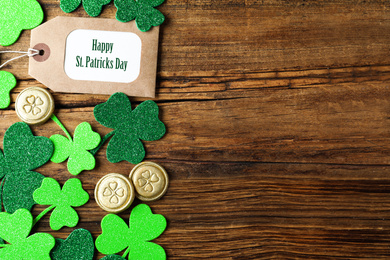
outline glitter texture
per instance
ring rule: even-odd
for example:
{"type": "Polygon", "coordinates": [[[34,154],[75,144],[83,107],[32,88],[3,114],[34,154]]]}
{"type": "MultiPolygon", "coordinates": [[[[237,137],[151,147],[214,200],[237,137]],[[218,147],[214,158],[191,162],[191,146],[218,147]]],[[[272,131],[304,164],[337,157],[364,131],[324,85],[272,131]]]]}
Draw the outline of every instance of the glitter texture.
{"type": "Polygon", "coordinates": [[[16,79],[13,74],[6,71],[0,71],[0,109],[4,109],[8,107],[9,106],[11,101],[10,96],[10,91],[15,87],[17,83],[16,79]]]}
{"type": "Polygon", "coordinates": [[[4,154],[0,152],[0,178],[4,177],[3,198],[3,204],[6,211],[12,213],[18,209],[23,208],[30,209],[35,203],[32,196],[35,189],[39,188],[44,177],[39,173],[31,171],[45,164],[51,158],[53,151],[53,144],[48,138],[33,135],[28,125],[22,122],[19,122],[12,125],[6,132],[4,136],[4,154]]]}
{"type": "Polygon", "coordinates": [[[132,111],[130,102],[127,96],[123,93],[118,92],[112,95],[105,103],[97,105],[94,109],[94,114],[97,121],[104,126],[115,129],[114,134],[107,147],[107,160],[114,163],[126,160],[131,163],[136,164],[140,163],[145,158],[145,152],[143,144],[140,140],[153,141],[162,138],[166,131],[165,125],[158,119],[159,109],[156,103],[152,100],[148,100],[140,104],[137,108],[132,111]]]}
{"type": "Polygon", "coordinates": [[[0,0],[0,45],[7,46],[12,44],[18,39],[20,34],[22,30],[32,29],[39,25],[43,21],[44,15],[41,7],[39,3],[35,0],[0,0]]]}
{"type": "Polygon", "coordinates": [[[53,178],[45,178],[42,182],[42,186],[33,193],[33,197],[36,202],[41,205],[51,205],[54,209],[50,217],[50,227],[54,230],[59,230],[64,226],[71,227],[75,227],[79,220],[78,213],[71,207],[80,207],[89,201],[89,194],[83,190],[81,181],[78,179],[70,179],[66,181],[61,191],[59,183],[53,178]]]}
{"type": "Polygon", "coordinates": [[[85,121],[77,126],[75,130],[74,135],[73,141],[61,135],[54,135],[49,138],[54,143],[54,152],[51,161],[55,163],[60,163],[64,161],[69,158],[67,166],[70,173],[74,175],[78,175],[81,171],[86,170],[91,170],[95,168],[95,159],[93,155],[88,151],[93,149],[97,147],[102,139],[98,133],[92,131],[92,128],[90,124],[85,121]]]}
{"type": "Polygon", "coordinates": [[[61,0],[60,5],[60,7],[64,12],[69,13],[74,11],[81,3],[82,2],[84,8],[88,15],[95,17],[99,15],[101,13],[103,5],[107,5],[112,1],[110,0],[61,0]]]}
{"type": "Polygon", "coordinates": [[[92,260],[94,255],[94,242],[91,234],[88,230],[82,229],[76,229],[70,234],[66,240],[56,239],[56,243],[50,255],[52,260],[64,260],[68,259],[87,260],[92,260]]]}
{"type": "Polygon", "coordinates": [[[117,9],[116,17],[118,21],[124,22],[128,22],[135,19],[137,27],[140,31],[145,32],[149,30],[153,26],[159,26],[164,22],[165,18],[161,12],[154,8],[162,4],[165,0],[114,0],[114,3],[117,9]]]}
{"type": "MultiPolygon", "coordinates": [[[[95,244],[98,251],[104,254],[114,254],[128,248],[123,256],[125,258],[128,253],[129,255],[128,259],[166,259],[165,250],[157,244],[150,242],[148,242],[160,236],[166,228],[167,222],[164,216],[156,214],[153,214],[149,206],[145,204],[141,204],[132,209],[128,226],[123,219],[116,215],[110,214],[104,217],[101,223],[102,233],[96,240],[95,244]]],[[[114,257],[109,259],[119,259],[114,257]]]]}
{"type": "Polygon", "coordinates": [[[33,218],[30,212],[25,209],[19,209],[12,215],[5,212],[0,213],[0,235],[4,240],[8,242],[7,246],[0,250],[0,259],[4,260],[25,259],[31,259],[50,260],[50,252],[55,244],[55,240],[52,235],[43,233],[38,233],[28,236],[30,234],[33,224],[33,218]]]}

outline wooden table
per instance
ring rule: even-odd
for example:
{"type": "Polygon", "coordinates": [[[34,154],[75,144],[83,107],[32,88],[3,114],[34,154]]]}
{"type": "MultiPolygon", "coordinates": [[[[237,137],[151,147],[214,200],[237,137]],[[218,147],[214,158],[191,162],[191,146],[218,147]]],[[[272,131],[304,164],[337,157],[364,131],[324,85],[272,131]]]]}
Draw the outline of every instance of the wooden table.
{"type": "MultiPolygon", "coordinates": [[[[169,0],[159,8],[168,18],[161,28],[158,67],[157,102],[161,110],[161,118],[167,127],[167,134],[160,141],[144,142],[147,152],[145,160],[157,162],[166,168],[171,178],[169,190],[163,199],[149,204],[155,213],[163,214],[168,220],[168,228],[155,242],[165,247],[169,259],[348,259],[355,258],[388,259],[390,255],[390,57],[390,3],[386,1],[336,0],[332,1],[230,0],[169,0]]],[[[91,198],[87,205],[77,208],[81,219],[78,227],[89,229],[95,238],[101,233],[100,221],[106,214],[94,201],[93,189],[98,180],[107,173],[115,172],[127,175],[134,166],[127,162],[113,164],[106,161],[105,146],[97,154],[97,168],[78,175],[91,198]]],[[[56,115],[72,133],[78,124],[85,121],[91,123],[94,130],[103,135],[111,131],[94,121],[93,107],[107,100],[108,96],[96,95],[53,93],[56,103],[56,115]]],[[[28,75],[28,59],[20,59],[3,68],[17,76],[18,84],[12,93],[13,103],[22,89],[32,86],[44,86],[28,75]]],[[[69,14],[61,12],[58,0],[38,0],[44,9],[46,21],[58,16],[88,17],[82,7],[69,14]]],[[[64,164],[48,163],[37,171],[54,178],[62,184],[71,177],[64,164]]],[[[5,130],[18,120],[13,105],[0,112],[0,133],[1,143],[5,130]]],[[[53,121],[32,128],[35,134],[49,137],[63,132],[53,121]]],[[[56,238],[66,238],[73,229],[64,228],[56,232],[50,230],[46,215],[35,230],[52,233],[56,238]]],[[[26,50],[29,46],[30,32],[25,30],[16,44],[0,50],[26,50]]],[[[116,7],[112,3],[105,7],[100,17],[115,18],[116,7]]],[[[146,99],[131,97],[134,108],[146,99]]],[[[37,215],[44,207],[35,207],[32,214],[37,215]]],[[[130,209],[119,215],[128,220],[130,209]]],[[[1,61],[13,56],[2,54],[1,61]]],[[[103,256],[96,253],[97,259],[103,256]]]]}

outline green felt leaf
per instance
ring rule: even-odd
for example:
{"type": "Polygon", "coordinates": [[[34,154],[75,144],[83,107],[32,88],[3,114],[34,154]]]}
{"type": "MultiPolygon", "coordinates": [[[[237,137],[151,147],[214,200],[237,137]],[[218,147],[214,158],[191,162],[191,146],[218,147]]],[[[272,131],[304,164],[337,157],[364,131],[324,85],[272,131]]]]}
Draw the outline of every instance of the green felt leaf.
{"type": "Polygon", "coordinates": [[[159,110],[157,104],[150,100],[141,103],[137,108],[132,111],[130,102],[127,96],[123,93],[115,93],[109,98],[107,102],[97,105],[94,110],[94,114],[97,121],[101,124],[107,127],[114,128],[114,136],[110,141],[107,148],[107,158],[110,162],[114,163],[126,160],[131,163],[136,164],[142,161],[145,155],[145,151],[142,143],[140,140],[150,141],[159,139],[165,134],[166,130],[165,125],[158,119],[159,110]]]}
{"type": "Polygon", "coordinates": [[[88,230],[82,229],[76,229],[70,234],[66,240],[56,239],[56,243],[55,246],[51,252],[51,256],[52,260],[64,260],[68,259],[87,260],[92,260],[94,255],[94,242],[91,234],[88,230]]]}
{"type": "Polygon", "coordinates": [[[122,22],[129,22],[135,18],[137,27],[141,31],[145,32],[149,30],[153,26],[158,26],[162,24],[165,19],[164,15],[159,11],[153,8],[163,3],[165,0],[114,0],[114,3],[117,8],[116,19],[122,22]]]}
{"type": "Polygon", "coordinates": [[[5,210],[9,213],[12,213],[21,208],[31,210],[32,206],[36,203],[33,198],[33,194],[35,190],[39,188],[44,178],[44,176],[39,173],[31,171],[21,171],[17,172],[13,172],[12,174],[8,174],[4,181],[3,194],[3,202],[5,210]]]}
{"type": "Polygon", "coordinates": [[[49,138],[34,136],[26,123],[20,122],[12,125],[6,132],[4,136],[4,154],[0,153],[0,178],[5,177],[2,194],[4,207],[7,212],[12,213],[21,208],[30,209],[35,203],[32,197],[33,191],[40,186],[44,176],[36,172],[30,171],[44,165],[50,158],[53,152],[53,145],[49,138]]]}
{"type": "Polygon", "coordinates": [[[89,194],[84,190],[83,190],[81,182],[79,179],[69,179],[64,185],[61,192],[59,189],[60,186],[56,180],[51,178],[45,178],[42,182],[41,187],[36,190],[33,195],[34,200],[39,204],[44,205],[50,205],[55,207],[50,217],[50,227],[54,230],[59,230],[64,226],[73,227],[77,225],[79,218],[77,212],[71,207],[78,207],[83,205],[88,202],[89,198],[89,194]]]}
{"type": "Polygon", "coordinates": [[[104,254],[114,254],[119,252],[123,250],[129,246],[130,240],[129,242],[130,236],[130,231],[128,226],[123,219],[116,215],[112,214],[107,214],[102,220],[101,225],[102,229],[102,233],[96,240],[95,244],[98,251],[104,254]]]}
{"type": "Polygon", "coordinates": [[[33,170],[45,164],[49,160],[53,153],[53,144],[48,138],[39,136],[34,136],[31,131],[30,127],[25,122],[19,122],[12,125],[6,132],[4,136],[4,154],[5,158],[4,163],[10,172],[24,170],[33,170]]]}
{"type": "Polygon", "coordinates": [[[130,247],[129,259],[165,259],[166,257],[164,249],[160,246],[150,242],[149,241],[159,237],[166,228],[167,223],[165,218],[161,215],[155,214],[152,213],[148,205],[140,204],[133,209],[130,216],[130,224],[128,228],[123,219],[116,215],[110,214],[103,218],[101,225],[102,227],[102,234],[97,239],[95,243],[98,251],[104,254],[114,254],[119,252],[128,247],[130,247]]]}
{"type": "Polygon", "coordinates": [[[9,106],[11,101],[10,96],[10,91],[15,87],[17,83],[16,79],[13,74],[6,71],[0,71],[0,109],[4,109],[8,107],[9,106]]]}
{"type": "Polygon", "coordinates": [[[39,3],[35,0],[0,0],[0,45],[7,46],[11,45],[18,39],[20,34],[22,30],[32,29],[39,25],[43,20],[44,15],[41,7],[39,3]]]}
{"type": "Polygon", "coordinates": [[[0,250],[0,259],[8,260],[21,259],[37,259],[50,260],[50,252],[55,244],[55,240],[50,234],[38,233],[28,237],[32,227],[33,222],[33,218],[30,212],[25,209],[20,209],[11,215],[11,214],[4,212],[0,213],[0,236],[9,243],[5,247],[0,250]]]}
{"type": "Polygon", "coordinates": [[[81,3],[82,2],[84,8],[88,15],[95,17],[99,15],[101,13],[103,5],[107,5],[112,1],[110,0],[61,0],[60,5],[60,7],[64,12],[69,13],[74,11],[81,3]]]}
{"type": "Polygon", "coordinates": [[[99,134],[93,131],[91,126],[88,122],[83,122],[76,127],[74,135],[74,140],[72,141],[60,135],[54,135],[50,137],[55,147],[53,155],[51,160],[56,163],[60,163],[64,161],[69,158],[67,166],[70,173],[74,175],[78,175],[81,171],[86,170],[90,170],[94,169],[95,165],[95,157],[87,150],[91,150],[95,148],[99,145],[101,138],[99,134]]]}

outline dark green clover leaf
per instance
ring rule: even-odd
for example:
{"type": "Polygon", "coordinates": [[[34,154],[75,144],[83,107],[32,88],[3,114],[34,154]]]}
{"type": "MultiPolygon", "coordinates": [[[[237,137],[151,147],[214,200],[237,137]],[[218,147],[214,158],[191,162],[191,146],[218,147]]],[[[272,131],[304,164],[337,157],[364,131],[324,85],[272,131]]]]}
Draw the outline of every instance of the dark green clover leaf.
{"type": "Polygon", "coordinates": [[[126,160],[133,164],[137,164],[141,162],[145,155],[144,146],[140,140],[151,141],[160,139],[166,133],[165,125],[158,119],[159,109],[154,101],[148,100],[140,104],[137,108],[132,111],[131,104],[127,96],[123,93],[118,92],[112,95],[105,103],[97,105],[94,110],[94,114],[97,121],[104,126],[115,129],[112,133],[114,134],[107,147],[107,158],[110,162],[114,163],[126,160]]]}
{"type": "Polygon", "coordinates": [[[59,183],[54,178],[45,178],[42,183],[42,186],[34,192],[33,197],[38,204],[45,205],[51,205],[51,208],[55,208],[50,217],[50,227],[54,230],[59,230],[64,226],[75,227],[79,220],[78,213],[71,207],[78,207],[83,205],[89,201],[89,195],[82,187],[82,182],[78,179],[70,179],[66,182],[61,190],[59,183]]]}
{"type": "Polygon", "coordinates": [[[0,213],[0,237],[1,237],[10,244],[1,244],[0,247],[4,247],[0,251],[0,259],[4,260],[31,259],[50,260],[50,252],[55,244],[55,239],[50,234],[42,233],[37,233],[28,237],[31,231],[33,224],[33,218],[30,212],[26,209],[20,209],[13,213],[12,215],[6,212],[0,213]]]}
{"type": "Polygon", "coordinates": [[[93,131],[91,126],[88,122],[83,122],[77,126],[75,130],[74,135],[73,141],[61,135],[54,135],[49,138],[53,143],[55,148],[51,161],[55,163],[60,163],[64,161],[69,158],[67,165],[69,172],[73,175],[78,175],[81,171],[86,170],[90,170],[94,169],[95,165],[95,159],[93,155],[87,151],[94,149],[99,145],[101,138],[99,134],[93,131]]]}
{"type": "Polygon", "coordinates": [[[84,8],[88,15],[95,17],[99,15],[101,13],[103,5],[107,5],[112,1],[110,0],[61,0],[60,3],[60,7],[64,12],[69,13],[74,11],[81,3],[82,2],[84,8]]]}
{"type": "Polygon", "coordinates": [[[31,131],[28,125],[22,122],[19,122],[14,124],[5,132],[3,145],[4,147],[4,154],[0,153],[0,179],[4,177],[3,198],[3,204],[6,211],[12,213],[21,208],[31,209],[35,202],[32,195],[35,190],[40,187],[44,176],[39,173],[31,171],[45,164],[51,158],[53,151],[53,144],[48,138],[44,137],[34,136],[31,131]]]}
{"type": "Polygon", "coordinates": [[[56,239],[56,243],[55,246],[51,252],[51,256],[52,260],[76,259],[79,260],[92,260],[94,255],[94,242],[91,234],[88,230],[82,229],[76,229],[70,234],[66,240],[56,239]]]}
{"type": "Polygon", "coordinates": [[[114,3],[117,8],[116,19],[122,22],[128,22],[135,19],[137,27],[140,31],[145,32],[149,30],[153,26],[159,26],[164,22],[165,18],[163,14],[159,11],[154,8],[162,4],[166,0],[114,0],[114,3]]]}
{"type": "MultiPolygon", "coordinates": [[[[157,244],[149,242],[162,234],[166,228],[167,224],[165,217],[161,215],[153,214],[149,206],[144,204],[140,204],[133,209],[130,216],[129,225],[128,227],[124,220],[118,216],[113,214],[109,214],[103,218],[101,223],[102,233],[95,242],[97,250],[103,254],[115,254],[127,248],[127,249],[123,257],[124,259],[128,253],[129,255],[128,259],[141,260],[152,259],[157,260],[166,258],[165,250],[157,244]]],[[[121,259],[119,256],[108,256],[108,259],[121,259]]]]}

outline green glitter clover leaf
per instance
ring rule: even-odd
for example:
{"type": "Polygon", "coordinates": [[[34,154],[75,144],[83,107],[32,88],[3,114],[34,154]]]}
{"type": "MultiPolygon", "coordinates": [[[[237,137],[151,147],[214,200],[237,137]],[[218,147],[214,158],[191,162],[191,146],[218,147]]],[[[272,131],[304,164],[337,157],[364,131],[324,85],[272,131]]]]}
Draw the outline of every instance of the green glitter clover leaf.
{"type": "Polygon", "coordinates": [[[78,175],[81,171],[86,170],[90,170],[94,169],[95,165],[95,157],[87,150],[92,150],[98,146],[101,140],[101,138],[99,134],[93,131],[91,126],[88,122],[83,122],[76,127],[74,134],[74,138],[73,142],[69,134],[68,138],[61,135],[54,135],[49,138],[53,143],[55,148],[51,161],[55,163],[60,163],[64,161],[69,158],[67,165],[69,172],[74,175],[78,175]]]}
{"type": "MultiPolygon", "coordinates": [[[[127,96],[123,93],[118,92],[112,95],[107,102],[97,105],[94,109],[95,119],[104,126],[115,129],[103,138],[101,144],[111,136],[114,135],[110,141],[107,148],[107,158],[109,162],[116,163],[125,160],[131,163],[136,164],[140,163],[145,157],[145,152],[143,144],[140,140],[151,141],[158,140],[165,134],[166,130],[165,125],[158,119],[159,109],[154,101],[148,100],[140,104],[137,108],[132,111],[130,102],[127,96]]],[[[96,153],[96,148],[91,154],[96,153]]]]}
{"type": "MultiPolygon", "coordinates": [[[[113,214],[109,214],[104,217],[101,222],[102,234],[97,238],[95,243],[97,250],[103,254],[115,254],[127,248],[122,258],[126,258],[127,254],[129,255],[128,259],[135,259],[139,260],[148,259],[152,259],[157,260],[166,258],[165,250],[160,245],[150,242],[148,242],[160,236],[166,228],[167,224],[165,217],[157,214],[153,214],[149,206],[145,204],[140,204],[132,210],[129,221],[129,228],[123,219],[118,216],[113,214]]],[[[107,259],[116,259],[115,257],[107,259]]]]}
{"type": "Polygon", "coordinates": [[[55,244],[55,240],[52,235],[44,233],[38,233],[28,236],[30,234],[33,224],[33,218],[30,212],[26,209],[20,209],[11,215],[11,214],[4,212],[0,213],[0,236],[10,244],[1,244],[0,247],[4,247],[0,251],[0,259],[4,260],[29,259],[50,260],[50,252],[55,244]]]}
{"type": "Polygon", "coordinates": [[[22,121],[14,124],[5,132],[3,145],[4,147],[4,154],[0,152],[0,179],[4,177],[3,181],[4,183],[2,195],[4,208],[7,212],[12,213],[21,208],[31,209],[35,202],[32,195],[35,190],[40,187],[44,176],[39,173],[32,171],[48,162],[53,152],[53,144],[48,138],[33,135],[28,125],[22,121]]]}
{"type": "Polygon", "coordinates": [[[10,91],[15,87],[17,83],[16,79],[13,74],[6,71],[0,71],[0,109],[4,109],[8,107],[9,106],[11,101],[10,96],[10,91]]]}
{"type": "Polygon", "coordinates": [[[118,21],[123,22],[128,22],[134,19],[139,30],[145,32],[149,30],[153,26],[159,26],[164,22],[165,18],[163,14],[159,11],[154,8],[162,4],[166,0],[114,0],[114,3],[117,9],[116,17],[118,21]]]}
{"type": "Polygon", "coordinates": [[[43,20],[44,16],[43,11],[39,3],[35,0],[0,0],[0,45],[4,46],[8,46],[14,43],[18,39],[20,35],[22,30],[28,29],[32,29],[39,25],[43,20]]]}
{"type": "Polygon", "coordinates": [[[75,227],[79,220],[78,213],[71,207],[80,207],[89,201],[89,195],[82,187],[82,182],[78,179],[70,179],[66,181],[61,191],[59,183],[53,178],[45,178],[42,183],[42,186],[35,191],[33,195],[34,200],[39,204],[44,205],[51,205],[38,216],[34,221],[34,223],[38,222],[41,217],[54,208],[54,209],[50,217],[50,227],[54,230],[59,230],[64,226],[75,227]]]}
{"type": "Polygon", "coordinates": [[[61,0],[60,3],[60,7],[64,12],[69,13],[74,11],[81,3],[82,2],[84,8],[87,14],[93,17],[97,16],[101,13],[103,6],[108,4],[112,1],[110,0],[61,0]]]}
{"type": "Polygon", "coordinates": [[[66,240],[56,239],[56,243],[53,249],[50,254],[52,260],[76,259],[79,260],[92,260],[94,255],[94,242],[91,234],[88,230],[82,229],[76,229],[70,234],[66,240]]]}

